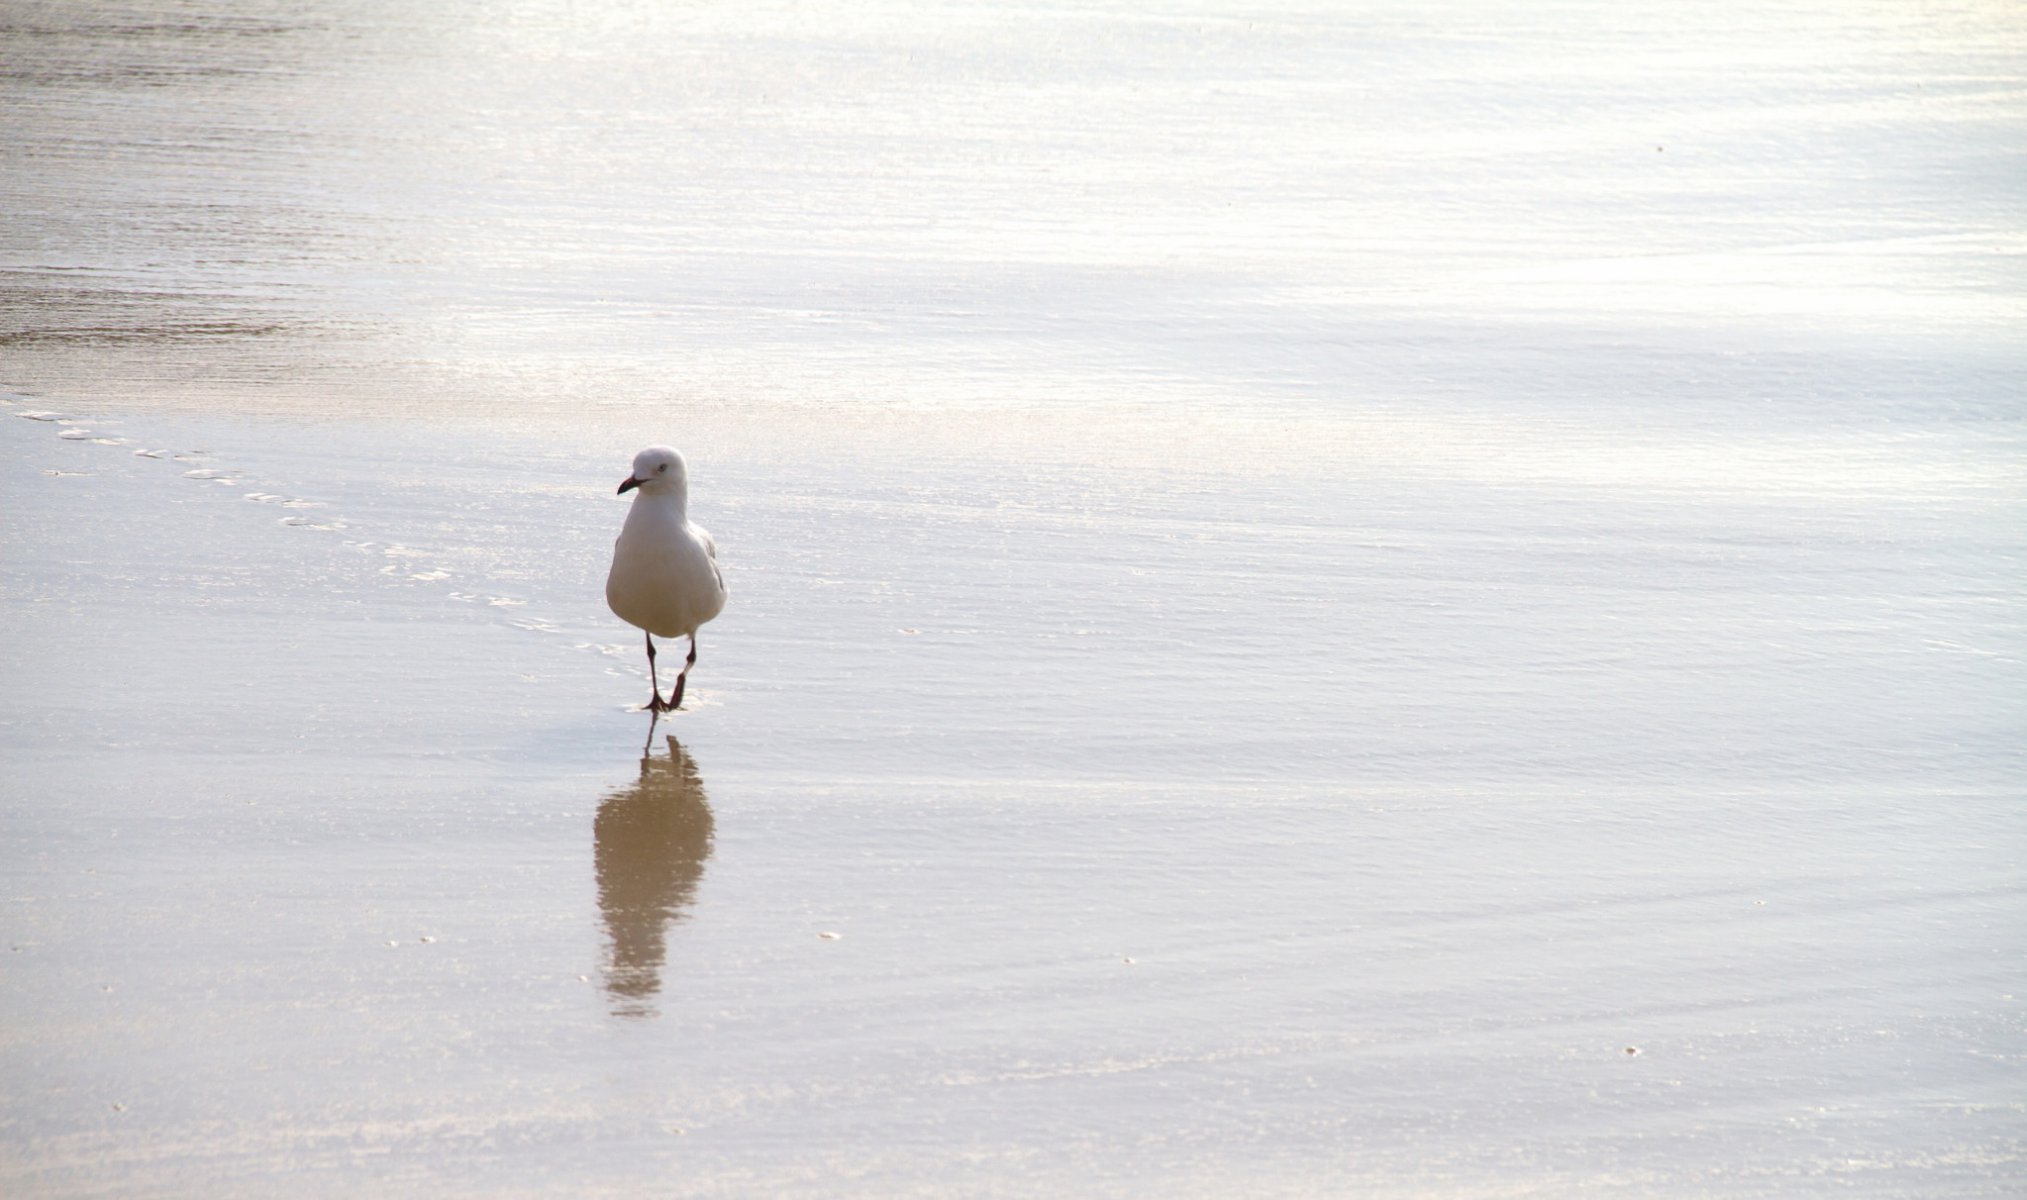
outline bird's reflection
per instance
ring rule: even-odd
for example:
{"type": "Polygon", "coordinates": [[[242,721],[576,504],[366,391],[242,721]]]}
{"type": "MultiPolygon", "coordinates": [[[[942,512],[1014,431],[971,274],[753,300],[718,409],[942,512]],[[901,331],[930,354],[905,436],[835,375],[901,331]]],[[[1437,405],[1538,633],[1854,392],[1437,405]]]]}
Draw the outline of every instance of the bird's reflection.
{"type": "Polygon", "coordinates": [[[600,805],[595,821],[595,867],[600,908],[606,930],[605,984],[616,1016],[654,1016],[653,997],[660,991],[667,925],[686,918],[713,845],[713,817],[693,758],[669,734],[666,757],[643,756],[638,782],[611,794],[600,805]]]}

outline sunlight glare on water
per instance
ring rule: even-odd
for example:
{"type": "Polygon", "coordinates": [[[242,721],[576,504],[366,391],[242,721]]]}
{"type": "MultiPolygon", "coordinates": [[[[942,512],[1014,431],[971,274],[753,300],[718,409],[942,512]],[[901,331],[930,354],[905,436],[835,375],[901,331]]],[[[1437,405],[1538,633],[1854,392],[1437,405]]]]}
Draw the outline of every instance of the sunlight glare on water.
{"type": "Polygon", "coordinates": [[[2021,1190],[2022,796],[2027,328],[2018,132],[2027,126],[2027,17],[2010,3],[1167,5],[476,3],[316,0],[0,4],[0,750],[8,947],[0,1005],[0,1190],[8,1194],[407,1195],[2002,1196],[2021,1190]],[[731,586],[678,713],[643,741],[644,647],[600,600],[633,453],[678,444],[731,586]]]}

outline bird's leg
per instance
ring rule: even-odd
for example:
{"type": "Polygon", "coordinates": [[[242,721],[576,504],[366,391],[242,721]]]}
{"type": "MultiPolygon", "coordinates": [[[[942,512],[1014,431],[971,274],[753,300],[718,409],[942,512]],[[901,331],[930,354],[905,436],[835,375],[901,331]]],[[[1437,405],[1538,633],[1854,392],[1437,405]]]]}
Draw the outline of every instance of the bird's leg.
{"type": "Polygon", "coordinates": [[[674,687],[673,697],[668,707],[672,710],[679,708],[685,689],[687,672],[694,664],[697,658],[696,638],[693,633],[690,637],[690,649],[684,666],[674,687]]]}
{"type": "Polygon", "coordinates": [[[656,651],[651,634],[644,633],[647,655],[650,667],[651,684],[653,698],[646,711],[657,714],[673,708],[674,704],[666,704],[661,698],[656,670],[656,651]]]}

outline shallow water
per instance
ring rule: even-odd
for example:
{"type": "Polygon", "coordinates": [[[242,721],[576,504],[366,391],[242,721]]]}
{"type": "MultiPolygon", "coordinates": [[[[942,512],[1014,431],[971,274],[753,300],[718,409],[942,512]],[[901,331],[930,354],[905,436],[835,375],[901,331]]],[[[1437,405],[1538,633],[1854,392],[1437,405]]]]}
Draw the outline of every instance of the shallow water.
{"type": "Polygon", "coordinates": [[[0,146],[0,544],[5,966],[0,1189],[17,1194],[399,1194],[2012,1195],[2027,1175],[2022,1145],[2023,412],[2018,155],[2027,29],[2009,6],[1843,5],[1676,15],[1592,4],[1027,13],[891,5],[835,14],[529,4],[480,22],[474,8],[331,4],[7,7],[0,146]],[[681,444],[733,588],[679,715],[647,736],[642,653],[599,595],[633,449],[681,444]]]}

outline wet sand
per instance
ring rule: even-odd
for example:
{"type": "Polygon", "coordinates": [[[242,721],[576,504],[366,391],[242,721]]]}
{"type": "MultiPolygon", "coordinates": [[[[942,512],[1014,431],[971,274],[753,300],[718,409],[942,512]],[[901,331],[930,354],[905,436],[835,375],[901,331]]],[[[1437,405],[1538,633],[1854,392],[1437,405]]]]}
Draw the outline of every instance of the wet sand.
{"type": "MultiPolygon", "coordinates": [[[[1677,1195],[1921,1189],[1975,1195],[2013,1170],[2011,931],[2019,902],[2009,766],[1946,743],[2011,665],[1849,630],[1830,610],[1878,607],[1877,561],[1855,560],[1863,597],[1731,592],[1756,574],[1706,564],[1716,583],[1634,634],[1555,602],[1571,569],[1506,553],[1513,531],[1389,527],[1357,533],[1210,519],[1226,503],[1170,496],[1178,512],[1086,519],[1091,494],[1009,511],[989,484],[957,512],[919,495],[926,476],[862,475],[812,498],[740,480],[739,464],[699,463],[696,505],[723,539],[737,606],[706,632],[691,704],[649,741],[633,640],[597,604],[611,465],[495,440],[516,471],[469,473],[455,444],[371,449],[373,425],[344,430],[125,420],[28,421],[8,418],[8,689],[10,1191],[337,1192],[804,1194],[931,1192],[1508,1194],[1513,1188],[1677,1195]],[[1786,602],[1807,673],[1712,632],[1768,628],[1786,602]],[[1459,625],[1491,622],[1501,631],[1461,648],[1459,625]],[[1926,713],[1890,699],[1922,679],[1926,713]]],[[[1651,537],[1657,562],[1681,564],[1681,542],[1651,537]]]]}
{"type": "Polygon", "coordinates": [[[2023,679],[2020,233],[2011,176],[2024,31],[2006,7],[1734,8],[1704,22],[1618,5],[1231,14],[864,9],[816,39],[789,14],[535,5],[503,23],[433,9],[277,2],[167,21],[95,4],[21,15],[0,151],[0,681],[0,1192],[10,1196],[1994,1196],[2022,1186],[2023,679]],[[633,451],[678,443],[731,584],[678,715],[649,730],[643,653],[600,596],[633,451]]]}

